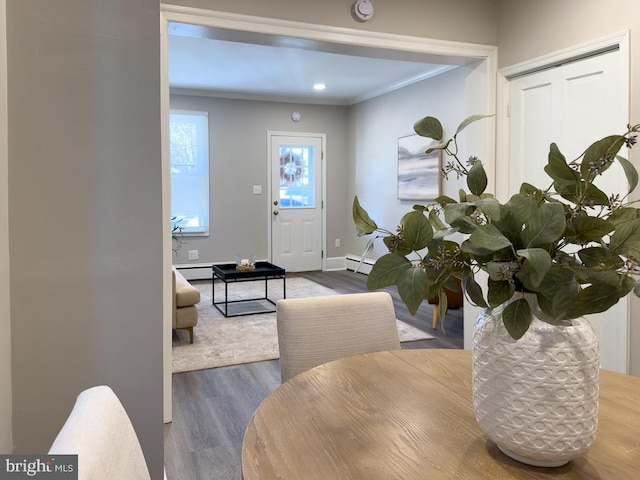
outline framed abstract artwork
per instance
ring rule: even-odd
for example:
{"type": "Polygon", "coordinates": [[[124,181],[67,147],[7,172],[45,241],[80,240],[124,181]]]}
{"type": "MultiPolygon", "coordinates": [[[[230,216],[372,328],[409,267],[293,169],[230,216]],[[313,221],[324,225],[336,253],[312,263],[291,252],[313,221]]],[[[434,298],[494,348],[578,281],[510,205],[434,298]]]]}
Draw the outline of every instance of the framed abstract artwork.
{"type": "Polygon", "coordinates": [[[438,150],[430,154],[424,153],[434,143],[430,139],[414,134],[398,138],[398,166],[397,189],[398,198],[402,200],[433,200],[440,195],[441,187],[441,152],[438,150]]]}

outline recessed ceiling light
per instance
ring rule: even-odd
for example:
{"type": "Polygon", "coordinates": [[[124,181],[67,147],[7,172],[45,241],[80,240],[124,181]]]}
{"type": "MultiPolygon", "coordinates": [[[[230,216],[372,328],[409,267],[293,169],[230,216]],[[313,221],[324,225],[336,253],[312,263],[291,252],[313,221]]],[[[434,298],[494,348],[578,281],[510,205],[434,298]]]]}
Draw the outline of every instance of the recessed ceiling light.
{"type": "Polygon", "coordinates": [[[313,89],[317,91],[321,91],[326,89],[327,87],[327,85],[323,83],[317,83],[313,85],[313,89]]]}

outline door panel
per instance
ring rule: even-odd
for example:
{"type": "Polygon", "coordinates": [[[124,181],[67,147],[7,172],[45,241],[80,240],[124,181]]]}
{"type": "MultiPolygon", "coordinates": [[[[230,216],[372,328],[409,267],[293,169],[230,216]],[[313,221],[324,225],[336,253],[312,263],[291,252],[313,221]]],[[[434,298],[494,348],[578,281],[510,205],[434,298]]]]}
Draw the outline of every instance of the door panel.
{"type": "Polygon", "coordinates": [[[290,271],[309,271],[322,269],[322,166],[323,136],[287,136],[270,134],[271,196],[271,252],[272,262],[290,271]]]}
{"type": "MultiPolygon", "coordinates": [[[[575,158],[592,142],[606,135],[623,132],[628,120],[628,81],[623,73],[621,52],[614,51],[514,79],[510,83],[510,132],[509,171],[509,191],[515,194],[523,180],[542,188],[550,186],[552,182],[543,169],[547,162],[550,142],[555,142],[568,160],[575,158]]],[[[628,368],[628,326],[629,306],[628,299],[623,299],[606,313],[588,316],[597,333],[601,352],[601,364],[603,368],[626,372],[628,368]]],[[[597,183],[604,192],[626,191],[626,178],[617,161],[597,183]]]]}

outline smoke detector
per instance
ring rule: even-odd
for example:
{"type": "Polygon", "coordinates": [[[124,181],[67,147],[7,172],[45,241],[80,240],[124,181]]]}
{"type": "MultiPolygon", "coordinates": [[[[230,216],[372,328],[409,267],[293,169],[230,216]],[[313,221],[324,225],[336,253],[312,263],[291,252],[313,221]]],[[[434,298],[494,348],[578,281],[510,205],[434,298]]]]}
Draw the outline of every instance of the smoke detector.
{"type": "Polygon", "coordinates": [[[374,13],[374,6],[370,0],[356,0],[352,6],[352,14],[354,18],[358,21],[364,22],[369,20],[373,17],[374,13]]]}

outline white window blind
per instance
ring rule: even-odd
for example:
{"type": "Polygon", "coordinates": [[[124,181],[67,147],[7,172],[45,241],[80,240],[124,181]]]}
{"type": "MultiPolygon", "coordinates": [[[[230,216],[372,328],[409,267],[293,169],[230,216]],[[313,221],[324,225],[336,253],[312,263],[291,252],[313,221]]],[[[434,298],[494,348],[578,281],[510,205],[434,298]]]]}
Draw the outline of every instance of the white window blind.
{"type": "Polygon", "coordinates": [[[209,234],[209,141],[208,112],[184,111],[171,110],[170,115],[170,153],[172,218],[175,217],[184,234],[209,234]]]}

